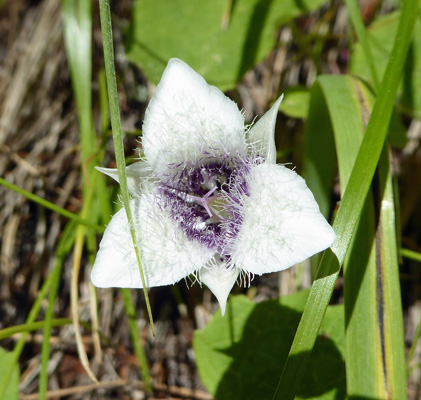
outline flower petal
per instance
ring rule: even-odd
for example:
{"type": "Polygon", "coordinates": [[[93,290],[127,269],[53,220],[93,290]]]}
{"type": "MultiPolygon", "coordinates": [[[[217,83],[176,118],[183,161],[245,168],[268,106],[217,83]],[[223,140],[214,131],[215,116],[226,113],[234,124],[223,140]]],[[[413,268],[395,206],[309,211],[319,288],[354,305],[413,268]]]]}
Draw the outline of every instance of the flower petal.
{"type": "Polygon", "coordinates": [[[253,167],[248,178],[250,196],[244,199],[244,215],[241,227],[231,255],[234,263],[243,270],[259,275],[265,273],[283,270],[329,247],[335,241],[335,233],[320,212],[318,205],[303,179],[293,171],[282,166],[265,163],[253,167]]]}
{"type": "MultiPolygon", "coordinates": [[[[126,172],[128,189],[130,193],[134,196],[139,196],[143,192],[142,188],[143,188],[145,184],[147,179],[151,173],[150,168],[145,162],[136,162],[126,167],[126,172]]],[[[99,171],[119,182],[118,172],[117,169],[106,168],[100,167],[94,167],[99,171]]]]}
{"type": "Polygon", "coordinates": [[[278,111],[284,95],[281,95],[271,108],[252,126],[247,135],[247,140],[255,149],[258,154],[263,156],[268,163],[276,164],[275,128],[278,111]]]}
{"type": "MultiPolygon", "coordinates": [[[[207,263],[214,256],[213,252],[197,243],[188,239],[183,231],[179,229],[165,208],[159,206],[159,197],[154,193],[148,192],[130,202],[140,248],[143,268],[147,287],[161,286],[175,283],[194,272],[207,263]]],[[[92,270],[91,279],[94,285],[98,287],[116,287],[143,288],[125,210],[121,209],[112,219],[105,232],[92,270]]]]}
{"type": "Polygon", "coordinates": [[[227,268],[226,263],[221,263],[217,265],[208,266],[201,268],[199,272],[200,279],[211,291],[217,299],[221,309],[221,314],[224,315],[225,313],[228,296],[232,288],[236,281],[240,271],[236,268],[227,268]]]}
{"type": "Polygon", "coordinates": [[[193,163],[203,158],[205,152],[215,157],[221,154],[246,154],[244,127],[244,119],[236,104],[215,87],[208,85],[204,79],[186,64],[178,59],[171,59],[158,85],[155,93],[148,106],[143,126],[142,142],[144,153],[155,172],[162,176],[168,173],[169,166],[187,162],[193,163]]]}

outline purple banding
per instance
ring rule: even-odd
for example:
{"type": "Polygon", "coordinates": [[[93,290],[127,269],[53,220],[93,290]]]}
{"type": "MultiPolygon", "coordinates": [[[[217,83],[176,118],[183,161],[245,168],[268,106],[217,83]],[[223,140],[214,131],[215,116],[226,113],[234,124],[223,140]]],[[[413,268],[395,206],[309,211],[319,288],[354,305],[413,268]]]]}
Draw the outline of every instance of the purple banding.
{"type": "Polygon", "coordinates": [[[159,181],[159,200],[162,206],[169,208],[171,217],[176,221],[190,240],[195,240],[219,254],[222,260],[229,261],[230,250],[234,244],[242,223],[243,217],[242,211],[244,200],[250,194],[247,182],[247,177],[253,164],[261,164],[264,160],[260,157],[228,157],[224,160],[218,161],[205,155],[202,160],[194,164],[174,165],[171,179],[159,181]]]}

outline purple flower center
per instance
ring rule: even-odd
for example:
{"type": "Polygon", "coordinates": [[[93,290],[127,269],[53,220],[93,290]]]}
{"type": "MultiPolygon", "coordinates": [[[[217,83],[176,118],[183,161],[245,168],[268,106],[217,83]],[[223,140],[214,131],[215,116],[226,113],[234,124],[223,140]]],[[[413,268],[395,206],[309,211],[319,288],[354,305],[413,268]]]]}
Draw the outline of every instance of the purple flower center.
{"type": "Polygon", "coordinates": [[[205,246],[213,250],[223,258],[227,258],[238,234],[243,220],[242,205],[249,192],[246,179],[252,163],[260,163],[264,161],[256,158],[245,158],[236,157],[220,162],[210,161],[205,159],[193,165],[189,164],[174,166],[176,173],[168,180],[160,183],[160,193],[165,206],[170,208],[170,215],[179,225],[190,240],[196,240],[205,246]]]}

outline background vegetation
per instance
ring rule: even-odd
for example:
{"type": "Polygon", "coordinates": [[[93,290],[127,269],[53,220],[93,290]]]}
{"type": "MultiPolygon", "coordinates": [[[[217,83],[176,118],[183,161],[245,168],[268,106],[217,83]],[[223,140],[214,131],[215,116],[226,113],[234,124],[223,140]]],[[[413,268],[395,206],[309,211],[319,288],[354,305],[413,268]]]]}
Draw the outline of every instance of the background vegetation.
{"type": "MultiPolygon", "coordinates": [[[[249,0],[122,0],[111,4],[118,98],[106,80],[98,3],[82,0],[2,1],[0,12],[0,232],[1,247],[0,316],[0,399],[86,398],[303,399],[418,399],[421,395],[421,273],[421,204],[421,19],[418,0],[393,1],[249,0]],[[136,159],[144,112],[169,58],[180,57],[239,104],[248,123],[265,112],[279,95],[285,92],[277,123],[278,162],[292,164],[306,179],[326,217],[333,222],[339,240],[324,254],[286,271],[255,278],[250,288],[236,287],[223,319],[208,289],[196,285],[189,289],[185,282],[148,292],[156,331],[153,336],[142,290],[95,290],[88,279],[101,234],[118,206],[118,187],[96,171],[94,165],[116,167],[110,119],[117,112],[107,98],[118,100],[126,162],[136,159]]],[[[107,35],[107,3],[101,0],[102,31],[107,35]]]]}

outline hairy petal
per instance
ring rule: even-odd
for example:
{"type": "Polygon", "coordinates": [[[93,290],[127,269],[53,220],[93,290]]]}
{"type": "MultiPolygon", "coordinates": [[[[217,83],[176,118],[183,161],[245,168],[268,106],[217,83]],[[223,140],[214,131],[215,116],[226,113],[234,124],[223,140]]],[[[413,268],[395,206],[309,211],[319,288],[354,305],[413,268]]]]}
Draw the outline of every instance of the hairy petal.
{"type": "Polygon", "coordinates": [[[268,111],[252,126],[247,135],[247,140],[253,147],[255,153],[264,157],[268,163],[276,164],[275,128],[278,111],[283,98],[282,94],[268,111]]]}
{"type": "Polygon", "coordinates": [[[239,274],[239,270],[235,268],[227,268],[226,263],[218,263],[218,264],[201,268],[199,272],[199,276],[201,281],[210,289],[217,299],[221,309],[221,314],[224,315],[225,313],[228,296],[232,288],[236,281],[239,274]]]}
{"type": "MultiPolygon", "coordinates": [[[[180,230],[165,208],[159,207],[159,197],[154,193],[148,192],[137,198],[133,199],[130,203],[136,228],[147,287],[161,286],[175,283],[197,270],[208,262],[213,256],[213,252],[196,242],[188,240],[184,232],[180,230]]],[[[98,287],[115,287],[142,288],[142,284],[131,237],[125,210],[121,209],[118,213],[114,215],[104,234],[91,275],[92,283],[98,287]]]]}
{"type": "MultiPolygon", "coordinates": [[[[139,196],[143,192],[142,188],[147,184],[147,178],[150,176],[151,172],[150,168],[146,162],[141,161],[132,164],[126,167],[126,172],[128,189],[131,195],[135,196],[139,196]]],[[[106,168],[100,167],[96,167],[97,170],[119,182],[118,172],[117,169],[106,168]]]]}
{"type": "Polygon", "coordinates": [[[167,174],[170,167],[186,161],[193,163],[203,158],[204,153],[209,153],[215,157],[228,154],[246,154],[244,127],[244,119],[236,104],[215,87],[208,85],[204,79],[186,64],[178,59],[171,59],[158,85],[155,93],[148,106],[143,126],[142,142],[144,153],[155,173],[162,177],[167,174]]]}
{"type": "Polygon", "coordinates": [[[283,270],[329,247],[335,239],[335,233],[320,212],[318,205],[303,179],[293,171],[283,166],[265,163],[252,168],[248,181],[250,196],[244,198],[243,204],[244,210],[243,221],[232,254],[232,260],[239,268],[254,274],[261,274],[283,270]]]}

